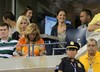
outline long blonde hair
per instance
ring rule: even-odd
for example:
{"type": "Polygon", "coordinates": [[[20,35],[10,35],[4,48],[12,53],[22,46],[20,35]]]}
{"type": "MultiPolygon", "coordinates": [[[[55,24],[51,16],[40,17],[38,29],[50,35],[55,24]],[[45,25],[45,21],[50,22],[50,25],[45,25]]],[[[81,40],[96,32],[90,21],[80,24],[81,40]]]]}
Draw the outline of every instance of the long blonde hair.
{"type": "Polygon", "coordinates": [[[25,35],[26,43],[29,43],[29,34],[33,33],[34,34],[35,32],[36,35],[33,41],[33,43],[34,43],[40,39],[41,38],[40,33],[38,26],[34,23],[30,23],[27,27],[25,31],[25,35]]]}
{"type": "Polygon", "coordinates": [[[21,22],[22,20],[26,20],[28,26],[30,23],[30,22],[27,17],[22,15],[21,17],[20,15],[17,21],[17,30],[21,35],[23,32],[20,26],[21,26],[21,22]]]}

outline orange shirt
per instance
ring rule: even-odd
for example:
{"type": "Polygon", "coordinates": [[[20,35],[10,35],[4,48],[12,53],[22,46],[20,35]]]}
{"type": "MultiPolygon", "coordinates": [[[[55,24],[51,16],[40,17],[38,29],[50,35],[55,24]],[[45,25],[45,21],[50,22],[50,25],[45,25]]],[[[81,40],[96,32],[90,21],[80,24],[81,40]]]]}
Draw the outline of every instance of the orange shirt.
{"type": "MultiPolygon", "coordinates": [[[[40,54],[40,52],[45,51],[45,46],[43,45],[35,45],[34,48],[34,55],[39,56],[40,54]]],[[[17,47],[16,50],[18,51],[22,51],[24,55],[28,55],[28,46],[19,46],[21,47],[17,47]]],[[[17,45],[26,44],[25,38],[20,38],[17,45]]],[[[34,43],[37,44],[44,44],[44,40],[42,38],[40,39],[36,42],[34,43]]],[[[30,55],[32,55],[32,47],[30,47],[30,55]]]]}

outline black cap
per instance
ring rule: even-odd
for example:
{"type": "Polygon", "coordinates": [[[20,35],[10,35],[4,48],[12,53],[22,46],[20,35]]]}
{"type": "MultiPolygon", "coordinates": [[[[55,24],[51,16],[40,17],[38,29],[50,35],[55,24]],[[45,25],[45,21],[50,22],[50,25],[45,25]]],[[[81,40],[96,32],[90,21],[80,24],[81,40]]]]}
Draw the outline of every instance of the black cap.
{"type": "Polygon", "coordinates": [[[79,50],[80,46],[77,42],[71,41],[69,43],[68,41],[66,48],[69,49],[70,49],[70,48],[79,50]]]}

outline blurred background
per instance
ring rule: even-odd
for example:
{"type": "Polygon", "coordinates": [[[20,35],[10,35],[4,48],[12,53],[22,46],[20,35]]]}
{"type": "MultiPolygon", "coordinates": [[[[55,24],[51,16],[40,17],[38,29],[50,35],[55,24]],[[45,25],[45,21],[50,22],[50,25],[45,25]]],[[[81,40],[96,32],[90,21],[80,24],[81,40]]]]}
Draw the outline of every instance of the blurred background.
{"type": "Polygon", "coordinates": [[[34,12],[33,11],[34,15],[33,13],[34,20],[38,22],[38,24],[41,23],[41,22],[45,17],[46,16],[56,17],[55,16],[57,10],[62,8],[66,10],[68,13],[67,19],[71,21],[73,25],[73,26],[77,28],[78,25],[79,27],[79,24],[77,22],[79,18],[79,14],[82,9],[85,8],[90,9],[92,11],[93,15],[99,12],[100,12],[100,0],[0,0],[1,1],[0,4],[0,23],[2,20],[2,16],[5,11],[11,11],[16,15],[16,19],[18,18],[24,7],[29,6],[31,6],[33,8],[34,12]]]}

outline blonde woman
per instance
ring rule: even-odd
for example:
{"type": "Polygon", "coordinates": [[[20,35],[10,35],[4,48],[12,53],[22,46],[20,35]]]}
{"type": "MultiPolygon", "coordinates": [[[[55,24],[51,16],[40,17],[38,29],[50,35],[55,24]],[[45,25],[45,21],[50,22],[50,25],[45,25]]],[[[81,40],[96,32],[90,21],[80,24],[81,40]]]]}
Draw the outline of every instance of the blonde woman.
{"type": "Polygon", "coordinates": [[[19,16],[18,20],[17,21],[17,32],[14,33],[12,37],[14,39],[18,40],[20,36],[21,37],[23,35],[26,28],[30,23],[29,19],[25,16],[19,16]]]}
{"type": "MultiPolygon", "coordinates": [[[[25,31],[24,37],[19,39],[17,46],[18,45],[25,44],[29,44],[30,46],[30,54],[32,57],[32,44],[41,44],[43,45],[34,45],[34,56],[39,56],[44,54],[45,50],[45,46],[43,44],[44,44],[44,40],[40,37],[40,32],[38,26],[34,23],[32,23],[28,25],[25,31]]],[[[28,46],[20,46],[22,47],[17,47],[16,49],[17,51],[21,51],[22,52],[22,56],[27,56],[28,54],[28,46]]]]}

